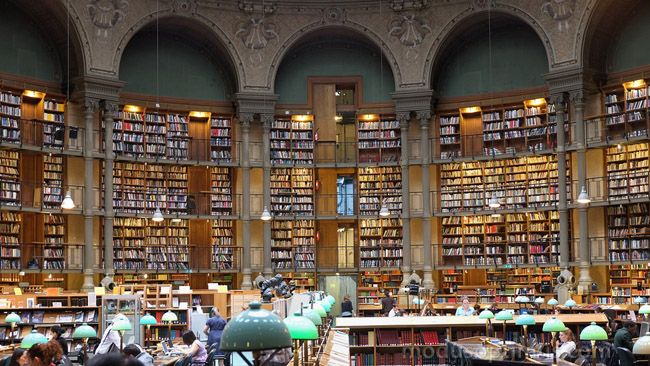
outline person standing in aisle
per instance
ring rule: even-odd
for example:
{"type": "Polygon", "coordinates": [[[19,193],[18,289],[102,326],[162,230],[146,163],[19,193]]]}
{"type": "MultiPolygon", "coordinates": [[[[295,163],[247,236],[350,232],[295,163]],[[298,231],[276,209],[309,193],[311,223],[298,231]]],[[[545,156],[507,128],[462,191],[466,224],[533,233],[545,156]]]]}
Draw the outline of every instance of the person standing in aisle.
{"type": "Polygon", "coordinates": [[[455,315],[458,316],[472,316],[474,313],[474,308],[470,306],[468,297],[463,295],[462,300],[462,306],[458,308],[455,315]]]}
{"type": "Polygon", "coordinates": [[[203,331],[208,337],[207,345],[212,346],[216,348],[216,357],[219,361],[219,366],[223,366],[225,354],[220,350],[220,343],[222,334],[227,322],[224,318],[221,317],[218,307],[213,307],[211,311],[212,316],[206,323],[206,325],[203,331]]]}
{"type": "Polygon", "coordinates": [[[343,301],[341,304],[342,317],[351,317],[356,316],[353,307],[349,294],[345,294],[343,301]]]}
{"type": "Polygon", "coordinates": [[[121,320],[129,320],[126,316],[122,314],[116,314],[112,321],[110,325],[107,326],[105,330],[101,340],[95,351],[95,354],[104,354],[119,351],[120,346],[121,342],[120,335],[118,331],[113,331],[112,328],[116,321],[121,320]]]}
{"type": "Polygon", "coordinates": [[[381,306],[382,304],[381,312],[383,316],[388,316],[388,315],[393,308],[394,303],[394,299],[390,296],[390,292],[386,290],[385,291],[385,297],[381,299],[381,306]]]}

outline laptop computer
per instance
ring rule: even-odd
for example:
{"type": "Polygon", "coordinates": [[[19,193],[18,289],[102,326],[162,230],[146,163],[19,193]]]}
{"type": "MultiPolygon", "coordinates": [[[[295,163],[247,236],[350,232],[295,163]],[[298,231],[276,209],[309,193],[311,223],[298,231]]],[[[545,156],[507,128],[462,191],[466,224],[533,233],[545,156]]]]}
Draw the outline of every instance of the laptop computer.
{"type": "Polygon", "coordinates": [[[168,346],[167,342],[163,341],[161,343],[164,355],[167,356],[179,356],[184,355],[184,353],[178,350],[170,349],[168,346]]]}

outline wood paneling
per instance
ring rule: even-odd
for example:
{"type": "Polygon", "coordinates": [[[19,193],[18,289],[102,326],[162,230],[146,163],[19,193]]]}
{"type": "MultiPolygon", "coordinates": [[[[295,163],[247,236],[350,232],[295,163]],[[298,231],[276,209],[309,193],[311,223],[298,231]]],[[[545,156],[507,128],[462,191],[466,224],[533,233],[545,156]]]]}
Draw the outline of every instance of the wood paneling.
{"type": "Polygon", "coordinates": [[[482,141],[483,126],[480,113],[474,113],[470,114],[463,114],[461,121],[461,138],[466,139],[461,142],[463,150],[463,157],[469,157],[478,155],[482,155],[482,143],[477,143],[482,141]],[[479,139],[476,141],[472,140],[474,139],[479,139]]]}
{"type": "Polygon", "coordinates": [[[194,252],[191,258],[191,268],[210,268],[211,260],[211,229],[209,220],[198,219],[190,220],[190,246],[194,248],[194,252]]]}
{"type": "Polygon", "coordinates": [[[205,167],[199,166],[191,166],[188,171],[189,175],[188,188],[190,196],[195,196],[188,199],[194,198],[195,202],[195,212],[190,212],[190,214],[196,214],[209,215],[211,208],[211,197],[208,193],[210,190],[210,170],[205,167]]]}
{"type": "Polygon", "coordinates": [[[314,102],[313,100],[313,111],[315,119],[314,127],[314,131],[319,133],[319,141],[336,141],[336,123],[335,119],[336,113],[336,98],[335,94],[336,88],[336,84],[315,84],[313,87],[314,102]]]}
{"type": "Polygon", "coordinates": [[[327,221],[320,221],[317,225],[317,229],[320,233],[320,241],[316,243],[317,249],[317,268],[336,268],[338,259],[338,238],[337,234],[338,222],[329,220],[327,221]]]}
{"type": "Polygon", "coordinates": [[[21,187],[21,199],[24,206],[29,207],[38,206],[41,204],[42,192],[42,184],[37,182],[43,182],[43,155],[26,152],[21,152],[20,168],[22,184],[21,187]]]}

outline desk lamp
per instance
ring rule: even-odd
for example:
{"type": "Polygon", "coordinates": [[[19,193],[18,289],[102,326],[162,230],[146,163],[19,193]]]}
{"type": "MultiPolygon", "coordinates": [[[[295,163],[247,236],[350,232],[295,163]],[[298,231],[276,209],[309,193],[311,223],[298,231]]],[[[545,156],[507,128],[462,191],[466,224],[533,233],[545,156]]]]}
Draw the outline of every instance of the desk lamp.
{"type": "Polygon", "coordinates": [[[20,322],[21,320],[20,316],[18,315],[14,312],[12,312],[6,316],[5,321],[6,323],[10,323],[11,325],[11,344],[14,345],[14,336],[15,324],[20,322]]]}
{"type": "Polygon", "coordinates": [[[302,316],[300,312],[296,312],[293,316],[284,319],[283,321],[290,333],[292,340],[295,341],[294,350],[294,366],[298,366],[299,362],[299,355],[300,341],[302,341],[303,355],[303,364],[307,364],[307,345],[305,341],[318,339],[318,331],[314,323],[308,318],[302,316]]]}
{"type": "Polygon", "coordinates": [[[122,351],[123,347],[123,335],[124,331],[132,330],[132,326],[130,322],[130,321],[124,319],[120,319],[116,321],[115,321],[113,325],[112,330],[115,330],[119,332],[120,336],[120,351],[122,351]]]}
{"type": "Polygon", "coordinates": [[[516,321],[516,325],[519,325],[523,327],[523,345],[526,350],[527,347],[528,340],[527,327],[529,325],[535,325],[535,319],[530,315],[526,313],[528,312],[523,312],[523,314],[517,317],[516,321]]]}
{"type": "Polygon", "coordinates": [[[315,303],[322,305],[321,306],[324,308],[327,313],[330,313],[331,311],[331,305],[328,301],[320,300],[315,303]]]}
{"type": "MultiPolygon", "coordinates": [[[[319,314],[314,311],[310,309],[309,305],[304,305],[302,309],[302,316],[312,321],[317,328],[319,336],[319,338],[322,334],[322,320],[319,314]]],[[[315,353],[317,347],[315,345],[313,349],[315,353]]]]}
{"type": "MultiPolygon", "coordinates": [[[[554,298],[550,298],[552,299],[548,300],[547,305],[551,307],[550,309],[551,309],[558,304],[558,301],[554,298]]],[[[552,309],[551,311],[551,315],[553,313],[552,309]]]]}
{"type": "Polygon", "coordinates": [[[529,296],[522,295],[520,301],[519,300],[520,308],[520,315],[521,313],[521,305],[523,304],[525,308],[526,306],[530,301],[531,300],[527,297],[529,296]]]}
{"type": "MultiPolygon", "coordinates": [[[[592,365],[596,365],[596,349],[595,344],[597,340],[607,340],[608,338],[607,333],[602,327],[598,326],[595,322],[591,322],[591,324],[583,329],[580,334],[580,340],[587,340],[591,341],[592,353],[592,365]]],[[[636,343],[634,347],[636,350],[636,343]]]]}
{"type": "Polygon", "coordinates": [[[650,305],[646,304],[645,304],[641,306],[639,310],[639,314],[643,314],[644,318],[646,318],[647,320],[648,315],[646,314],[650,314],[650,305]]]}
{"type": "Polygon", "coordinates": [[[334,305],[336,302],[335,298],[331,295],[329,295],[325,297],[325,300],[329,301],[330,305],[334,305]]]}
{"type": "MultiPolygon", "coordinates": [[[[540,310],[544,303],[545,302],[543,297],[539,297],[534,300],[535,304],[539,307],[540,310]]],[[[538,313],[539,315],[539,310],[538,313]]]]}
{"type": "Polygon", "coordinates": [[[570,312],[572,307],[576,306],[576,301],[572,299],[570,299],[565,302],[564,306],[569,308],[570,312]]]}
{"type": "MultiPolygon", "coordinates": [[[[171,323],[174,322],[178,321],[178,317],[175,313],[170,310],[169,309],[166,313],[165,312],[161,318],[161,322],[165,322],[168,324],[169,338],[170,343],[172,339],[171,323]]],[[[170,345],[171,347],[171,342],[170,345]]]]}
{"type": "Polygon", "coordinates": [[[635,298],[634,301],[635,304],[644,304],[646,303],[646,299],[643,297],[639,296],[635,298]]]}
{"type": "Polygon", "coordinates": [[[35,330],[33,330],[25,337],[24,337],[20,345],[20,348],[27,349],[31,348],[34,344],[45,343],[49,342],[48,341],[48,340],[44,335],[40,333],[35,330]]]}
{"type": "Polygon", "coordinates": [[[87,343],[89,338],[97,337],[97,333],[95,329],[85,323],[75,329],[72,335],[73,338],[78,339],[82,339],[83,344],[82,353],[83,351],[82,365],[85,365],[87,360],[87,343]]]}
{"type": "Polygon", "coordinates": [[[148,313],[147,314],[140,318],[140,325],[144,325],[146,326],[145,339],[145,344],[147,341],[147,335],[150,331],[151,324],[152,325],[157,325],[157,321],[155,317],[154,317],[148,313]]]}
{"type": "Polygon", "coordinates": [[[639,338],[635,343],[632,350],[633,354],[643,355],[647,355],[650,354],[650,332],[649,332],[644,335],[644,336],[639,338]]]}
{"type": "Polygon", "coordinates": [[[493,313],[490,310],[486,309],[487,310],[483,310],[479,315],[479,319],[485,319],[486,321],[486,325],[485,323],[486,329],[486,337],[489,337],[489,325],[490,319],[492,319],[495,317],[493,313]]]}
{"type": "Polygon", "coordinates": [[[565,331],[566,327],[562,321],[554,316],[553,316],[543,324],[543,332],[550,332],[552,336],[553,358],[553,365],[557,365],[556,358],[556,341],[555,339],[557,332],[565,331]]]}
{"type": "Polygon", "coordinates": [[[496,314],[495,319],[499,321],[503,321],[503,343],[505,346],[506,340],[506,322],[513,319],[513,314],[505,310],[503,310],[496,314]]]}
{"type": "Polygon", "coordinates": [[[260,350],[277,350],[292,346],[292,342],[291,335],[284,322],[276,315],[266,310],[261,309],[261,302],[251,302],[248,310],[242,312],[229,321],[223,331],[219,350],[237,352],[247,365],[253,366],[247,358],[243,356],[241,352],[246,351],[252,351],[255,360],[255,364],[259,365],[260,350]]]}

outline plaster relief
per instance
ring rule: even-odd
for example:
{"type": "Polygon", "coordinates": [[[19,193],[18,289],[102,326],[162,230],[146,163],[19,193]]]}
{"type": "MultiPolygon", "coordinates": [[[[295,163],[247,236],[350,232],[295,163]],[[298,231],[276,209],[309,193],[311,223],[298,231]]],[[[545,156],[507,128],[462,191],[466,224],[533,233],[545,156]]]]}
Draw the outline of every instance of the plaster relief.
{"type": "Polygon", "coordinates": [[[398,39],[401,44],[408,47],[409,49],[405,55],[407,60],[412,61],[416,60],[419,56],[417,48],[424,40],[427,34],[432,32],[431,28],[426,23],[425,19],[422,18],[415,15],[408,15],[401,18],[393,19],[389,25],[389,35],[398,39]]]}
{"type": "Polygon", "coordinates": [[[237,24],[237,29],[235,35],[236,38],[240,39],[247,49],[248,49],[252,52],[249,56],[250,65],[257,68],[262,67],[262,62],[263,60],[260,51],[267,47],[271,41],[280,39],[276,30],[276,26],[274,22],[269,22],[263,17],[259,19],[252,17],[248,20],[237,24]]]}
{"type": "Polygon", "coordinates": [[[569,24],[568,19],[571,18],[575,11],[576,7],[577,0],[550,0],[542,5],[542,11],[554,20],[557,21],[558,30],[560,33],[564,32],[568,33],[569,29],[569,24]]]}
{"type": "Polygon", "coordinates": [[[108,30],[112,28],[125,17],[124,11],[129,7],[128,0],[90,0],[85,8],[92,22],[97,28],[97,36],[98,40],[104,39],[104,40],[108,38],[108,30]]]}

